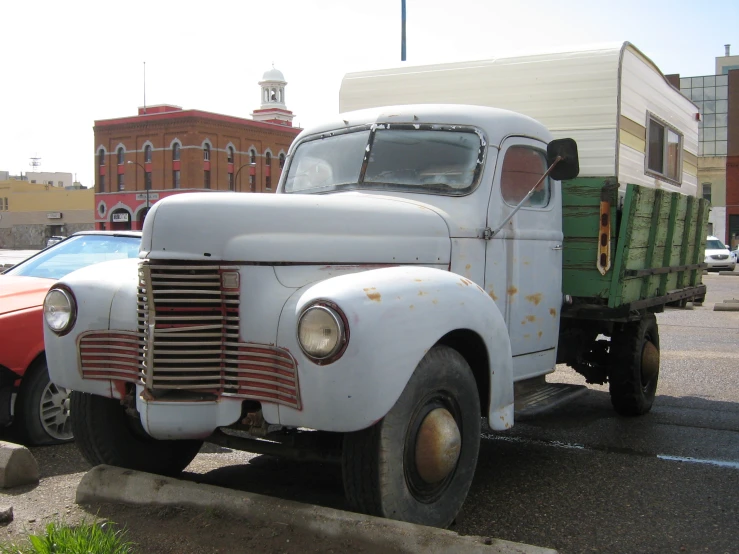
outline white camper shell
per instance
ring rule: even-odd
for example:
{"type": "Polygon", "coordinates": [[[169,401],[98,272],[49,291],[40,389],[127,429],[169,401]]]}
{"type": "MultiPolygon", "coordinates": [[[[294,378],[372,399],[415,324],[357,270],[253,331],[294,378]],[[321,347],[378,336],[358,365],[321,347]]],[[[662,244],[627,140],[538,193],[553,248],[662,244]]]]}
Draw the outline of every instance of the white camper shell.
{"type": "Polygon", "coordinates": [[[623,188],[627,182],[696,196],[699,108],[670,84],[656,65],[633,45],[626,42],[616,46],[538,55],[419,66],[407,66],[347,74],[341,83],[339,107],[341,112],[373,107],[404,104],[435,103],[469,104],[503,108],[527,115],[543,123],[555,138],[570,137],[577,140],[580,158],[580,177],[616,177],[623,188]]]}

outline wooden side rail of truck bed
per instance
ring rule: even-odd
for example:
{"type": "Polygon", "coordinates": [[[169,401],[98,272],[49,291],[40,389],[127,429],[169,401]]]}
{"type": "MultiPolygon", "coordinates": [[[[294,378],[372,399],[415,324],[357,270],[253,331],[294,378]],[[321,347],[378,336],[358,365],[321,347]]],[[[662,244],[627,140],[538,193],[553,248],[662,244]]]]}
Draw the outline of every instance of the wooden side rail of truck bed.
{"type": "Polygon", "coordinates": [[[562,317],[606,319],[621,321],[637,318],[640,311],[661,311],[666,304],[703,300],[706,290],[702,280],[709,205],[706,200],[673,192],[628,184],[621,205],[616,180],[588,177],[563,182],[563,293],[572,297],[572,303],[563,308],[562,317]]]}

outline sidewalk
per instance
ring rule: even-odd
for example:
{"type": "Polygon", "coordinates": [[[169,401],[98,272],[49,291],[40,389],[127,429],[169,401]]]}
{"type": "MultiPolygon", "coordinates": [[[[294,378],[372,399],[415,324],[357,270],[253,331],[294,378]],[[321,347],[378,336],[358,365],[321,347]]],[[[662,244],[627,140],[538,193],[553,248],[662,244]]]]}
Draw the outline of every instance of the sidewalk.
{"type": "Polygon", "coordinates": [[[20,262],[37,253],[40,250],[20,250],[0,249],[0,271],[8,268],[20,262]]]}

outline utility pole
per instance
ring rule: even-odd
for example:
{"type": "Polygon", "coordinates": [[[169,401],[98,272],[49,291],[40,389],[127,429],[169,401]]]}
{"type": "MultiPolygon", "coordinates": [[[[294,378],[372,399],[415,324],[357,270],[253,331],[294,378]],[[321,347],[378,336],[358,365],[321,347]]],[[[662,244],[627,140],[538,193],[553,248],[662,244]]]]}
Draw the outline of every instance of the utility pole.
{"type": "Polygon", "coordinates": [[[401,0],[402,21],[401,40],[401,61],[406,61],[406,0],[401,0]]]}

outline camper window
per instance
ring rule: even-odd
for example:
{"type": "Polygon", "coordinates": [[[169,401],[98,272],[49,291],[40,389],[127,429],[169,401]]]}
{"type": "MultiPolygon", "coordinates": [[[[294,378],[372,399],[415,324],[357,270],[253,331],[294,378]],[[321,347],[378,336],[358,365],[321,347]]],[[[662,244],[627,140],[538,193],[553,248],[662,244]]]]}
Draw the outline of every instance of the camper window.
{"type": "Polygon", "coordinates": [[[647,149],[647,172],[657,175],[679,184],[681,180],[681,164],[682,136],[677,131],[650,115],[649,117],[647,149]]]}

